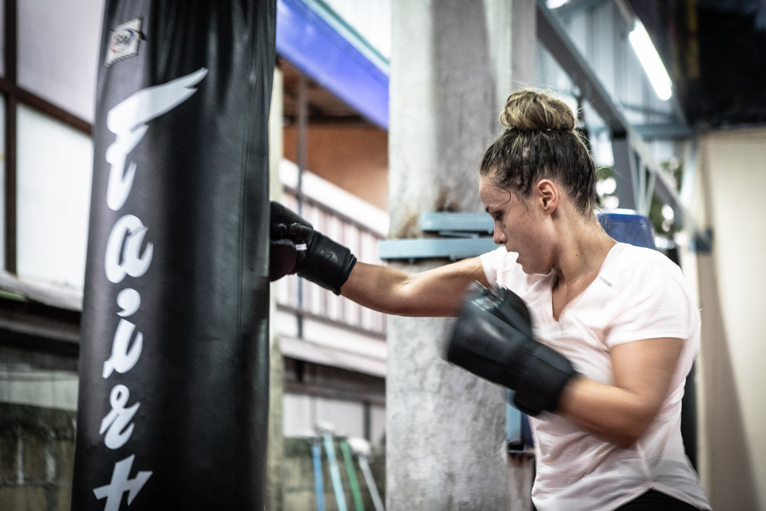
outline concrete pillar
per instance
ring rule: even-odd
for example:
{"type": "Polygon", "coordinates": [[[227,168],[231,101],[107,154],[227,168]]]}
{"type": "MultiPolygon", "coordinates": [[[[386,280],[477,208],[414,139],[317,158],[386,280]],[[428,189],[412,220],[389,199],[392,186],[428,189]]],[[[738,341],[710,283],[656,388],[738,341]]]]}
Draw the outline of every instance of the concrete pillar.
{"type": "MultiPolygon", "coordinates": [[[[423,236],[418,227],[419,213],[438,211],[483,211],[478,195],[478,168],[483,151],[499,132],[498,114],[512,88],[512,0],[436,0],[424,1],[394,0],[392,8],[392,49],[390,86],[389,177],[389,207],[392,238],[411,238],[423,236]]],[[[504,437],[505,415],[504,390],[445,363],[441,357],[442,344],[453,322],[447,319],[390,317],[388,335],[389,350],[387,384],[387,473],[386,496],[388,511],[410,510],[495,509],[529,509],[528,487],[531,471],[528,461],[513,465],[509,474],[504,437]],[[511,496],[510,488],[524,490],[511,496]]],[[[414,265],[399,265],[407,271],[421,271],[446,263],[433,261],[414,265]]],[[[515,0],[514,12],[521,5],[534,22],[534,0],[515,0]]],[[[514,50],[534,52],[534,39],[525,47],[519,42],[514,50]]]]}
{"type": "Polygon", "coordinates": [[[513,90],[536,86],[536,67],[535,62],[537,37],[536,36],[536,2],[532,0],[513,0],[511,21],[512,29],[512,86],[513,90]]]}

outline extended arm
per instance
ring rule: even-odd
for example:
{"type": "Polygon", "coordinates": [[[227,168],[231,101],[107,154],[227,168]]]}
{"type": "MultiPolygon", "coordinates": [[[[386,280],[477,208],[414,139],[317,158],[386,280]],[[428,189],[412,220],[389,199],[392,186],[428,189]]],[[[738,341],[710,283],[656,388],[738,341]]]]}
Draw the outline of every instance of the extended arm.
{"type": "Polygon", "coordinates": [[[390,314],[413,316],[451,316],[457,313],[466,289],[471,282],[478,281],[486,285],[486,279],[480,259],[474,258],[415,274],[411,274],[389,267],[359,263],[350,251],[317,231],[307,221],[278,203],[271,202],[271,246],[270,277],[272,281],[294,273],[332,291],[369,308],[390,314]]]}
{"type": "Polygon", "coordinates": [[[616,345],[610,352],[613,366],[614,386],[600,384],[584,378],[578,378],[572,381],[565,390],[559,403],[560,413],[577,425],[603,439],[624,447],[630,447],[645,433],[655,418],[668,394],[672,378],[677,366],[683,346],[683,340],[672,338],[662,338],[637,341],[616,345]]]}
{"type": "Polygon", "coordinates": [[[341,290],[341,294],[362,305],[384,313],[408,316],[426,316],[435,317],[454,316],[459,310],[466,288],[474,281],[478,281],[486,285],[486,278],[479,258],[476,257],[418,273],[409,274],[393,268],[359,263],[354,267],[349,278],[341,290]]]}

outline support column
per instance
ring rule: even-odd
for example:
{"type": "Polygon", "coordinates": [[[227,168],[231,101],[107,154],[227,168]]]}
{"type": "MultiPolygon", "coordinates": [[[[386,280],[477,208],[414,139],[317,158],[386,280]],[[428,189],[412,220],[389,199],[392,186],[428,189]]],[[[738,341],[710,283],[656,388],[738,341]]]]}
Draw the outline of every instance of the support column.
{"type": "MultiPolygon", "coordinates": [[[[390,88],[390,191],[391,237],[398,238],[422,237],[418,227],[420,213],[439,211],[483,211],[478,194],[478,169],[483,152],[500,130],[498,115],[511,89],[512,0],[486,0],[478,3],[455,0],[408,1],[396,0],[393,4],[392,62],[390,88]]],[[[388,331],[389,353],[387,383],[387,510],[511,509],[504,437],[505,415],[504,390],[442,361],[443,342],[454,324],[448,319],[390,317],[388,331]]],[[[438,266],[447,261],[434,261],[398,267],[414,273],[438,266]]],[[[521,468],[519,481],[527,477],[528,468],[521,468]]],[[[515,50],[530,50],[519,43],[515,50]]],[[[533,1],[515,0],[520,6],[533,1]]]]}

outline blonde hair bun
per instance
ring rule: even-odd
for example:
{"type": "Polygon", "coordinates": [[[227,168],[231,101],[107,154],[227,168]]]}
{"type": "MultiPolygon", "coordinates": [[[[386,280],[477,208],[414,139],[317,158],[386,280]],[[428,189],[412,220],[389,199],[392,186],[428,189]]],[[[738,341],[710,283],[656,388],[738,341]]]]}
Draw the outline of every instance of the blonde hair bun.
{"type": "Polygon", "coordinates": [[[562,101],[549,95],[533,89],[524,89],[513,93],[508,98],[499,119],[501,124],[508,129],[523,131],[573,131],[576,125],[576,121],[574,113],[570,107],[562,101]]]}

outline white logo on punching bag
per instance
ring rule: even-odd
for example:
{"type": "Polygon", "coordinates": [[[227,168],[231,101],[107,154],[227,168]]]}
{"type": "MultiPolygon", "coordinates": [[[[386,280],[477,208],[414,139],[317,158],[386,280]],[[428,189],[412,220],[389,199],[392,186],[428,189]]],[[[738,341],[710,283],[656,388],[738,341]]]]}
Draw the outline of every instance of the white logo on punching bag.
{"type": "Polygon", "coordinates": [[[153,253],[153,244],[148,242],[142,254],[141,246],[147,230],[139,218],[133,215],[125,215],[115,223],[108,239],[105,254],[105,272],[109,282],[118,283],[122,281],[127,274],[133,277],[140,277],[148,270],[153,253]]]}
{"type": "Polygon", "coordinates": [[[141,404],[139,402],[128,408],[125,408],[128,402],[129,396],[129,389],[123,385],[117,385],[111,390],[110,401],[112,408],[108,414],[103,418],[100,427],[99,434],[106,432],[105,443],[107,447],[113,450],[123,446],[131,436],[135,424],[130,423],[132,419],[141,404]]]}
{"type": "MultiPolygon", "coordinates": [[[[126,203],[136,174],[136,163],[132,162],[125,173],[125,164],[129,153],[137,146],[148,130],[146,123],[178,106],[197,91],[193,87],[205,77],[209,70],[202,68],[195,72],[165,84],[140,90],[110,110],[107,115],[107,128],[117,135],[115,142],[108,147],[105,157],[110,166],[107,190],[107,206],[115,212],[126,203]]],[[[147,229],[136,215],[125,214],[115,222],[107,241],[105,255],[105,271],[107,279],[114,284],[120,283],[127,275],[136,278],[146,274],[151,262],[154,246],[148,241],[142,251],[147,229]]],[[[136,365],[143,349],[143,333],[137,332],[134,341],[130,342],[136,326],[126,318],[138,311],[142,299],[135,289],[127,288],[118,293],[117,304],[122,309],[118,314],[120,318],[113,340],[111,356],[104,363],[102,376],[107,379],[113,372],[126,373],[136,365]]],[[[119,384],[113,387],[110,396],[111,411],[101,420],[99,434],[104,436],[105,447],[115,450],[123,447],[131,437],[134,427],[133,419],[140,405],[138,402],[127,408],[130,392],[127,386],[119,384]]],[[[135,456],[131,455],[115,464],[110,484],[93,489],[96,499],[106,499],[104,511],[119,511],[124,493],[128,492],[127,505],[131,504],[151,475],[152,471],[139,471],[132,480],[130,474],[135,456]]]]}
{"type": "Polygon", "coordinates": [[[123,494],[128,491],[127,505],[131,504],[143,486],[152,474],[151,471],[139,471],[132,481],[129,477],[135,455],[132,455],[116,463],[115,465],[110,484],[108,485],[96,488],[93,491],[97,499],[107,499],[105,506],[104,511],[119,511],[123,494]]]}
{"type": "MultiPolygon", "coordinates": [[[[125,319],[121,319],[114,336],[111,356],[104,364],[102,376],[107,379],[114,370],[124,373],[133,368],[141,354],[143,343],[143,334],[139,332],[132,346],[128,348],[130,339],[136,326],[125,319]]],[[[140,294],[133,289],[128,288],[123,290],[118,294],[117,303],[123,310],[117,314],[122,318],[129,317],[137,311],[140,305],[140,294]]]]}
{"type": "Polygon", "coordinates": [[[107,128],[117,135],[115,142],[106,150],[106,161],[111,164],[107,193],[107,206],[115,212],[120,209],[129,195],[135,175],[136,163],[132,161],[126,173],[124,169],[127,156],[136,146],[148,130],[146,123],[178,106],[197,91],[192,87],[200,82],[208,72],[207,68],[202,68],[195,72],[164,84],[140,90],[111,109],[107,116],[107,128]]]}

